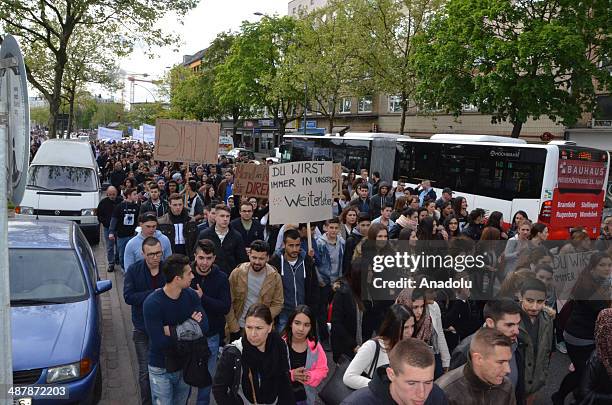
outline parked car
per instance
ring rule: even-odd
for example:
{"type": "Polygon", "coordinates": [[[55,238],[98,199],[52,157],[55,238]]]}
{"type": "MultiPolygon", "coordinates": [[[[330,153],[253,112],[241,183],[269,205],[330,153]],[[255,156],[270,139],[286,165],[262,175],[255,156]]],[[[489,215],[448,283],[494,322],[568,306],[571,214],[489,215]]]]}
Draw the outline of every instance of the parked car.
{"type": "Polygon", "coordinates": [[[61,220],[10,219],[8,228],[9,254],[10,294],[12,329],[13,382],[17,385],[52,384],[66,387],[70,398],[50,401],[29,398],[22,403],[96,404],[102,395],[102,374],[100,362],[102,317],[100,295],[112,289],[112,281],[100,279],[92,249],[76,222],[61,220]]]}
{"type": "Polygon", "coordinates": [[[256,158],[254,152],[247,149],[241,148],[234,148],[227,153],[227,157],[231,158],[235,160],[239,158],[245,158],[249,160],[256,160],[256,158]]]}

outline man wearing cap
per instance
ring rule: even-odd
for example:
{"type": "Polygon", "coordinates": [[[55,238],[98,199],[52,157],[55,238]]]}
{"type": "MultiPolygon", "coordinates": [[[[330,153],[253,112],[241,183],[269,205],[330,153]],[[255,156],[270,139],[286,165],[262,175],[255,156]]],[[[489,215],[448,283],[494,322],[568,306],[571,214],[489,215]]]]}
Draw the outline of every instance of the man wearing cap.
{"type": "Polygon", "coordinates": [[[444,204],[451,201],[453,192],[451,188],[447,187],[445,188],[444,188],[442,192],[442,196],[438,199],[436,200],[435,204],[436,208],[442,209],[444,204]]]}
{"type": "Polygon", "coordinates": [[[169,239],[157,229],[158,221],[156,213],[151,211],[143,213],[139,216],[139,223],[141,230],[137,235],[130,239],[125,248],[124,259],[124,268],[127,270],[133,263],[144,259],[142,248],[143,241],[148,237],[154,237],[160,241],[163,253],[162,260],[164,260],[172,254],[171,244],[169,239]]]}

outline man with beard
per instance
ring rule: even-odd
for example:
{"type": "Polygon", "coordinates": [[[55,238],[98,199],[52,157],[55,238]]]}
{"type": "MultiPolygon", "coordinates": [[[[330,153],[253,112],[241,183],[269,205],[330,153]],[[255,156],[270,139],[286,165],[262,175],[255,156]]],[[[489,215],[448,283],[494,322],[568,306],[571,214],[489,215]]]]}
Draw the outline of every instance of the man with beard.
{"type": "Polygon", "coordinates": [[[281,277],[274,267],[267,263],[269,258],[267,243],[261,240],[255,240],[250,246],[249,261],[241,264],[231,272],[229,279],[232,302],[230,310],[227,316],[227,328],[230,335],[230,341],[237,340],[245,324],[245,317],[248,310],[253,304],[260,303],[267,305],[270,309],[273,318],[279,315],[283,306],[283,285],[281,277]]]}
{"type": "Polygon", "coordinates": [[[284,304],[277,323],[277,329],[279,332],[283,330],[291,314],[298,305],[308,305],[315,314],[317,313],[319,288],[316,270],[314,260],[301,249],[301,240],[299,232],[294,229],[285,230],[283,241],[285,246],[280,253],[272,256],[270,263],[273,266],[279,271],[282,279],[284,296],[284,304]]]}
{"type": "Polygon", "coordinates": [[[197,237],[197,226],[193,218],[189,214],[183,203],[183,196],[175,192],[169,197],[170,211],[159,219],[158,223],[160,231],[169,238],[172,245],[172,252],[187,255],[191,260],[197,237]]]}

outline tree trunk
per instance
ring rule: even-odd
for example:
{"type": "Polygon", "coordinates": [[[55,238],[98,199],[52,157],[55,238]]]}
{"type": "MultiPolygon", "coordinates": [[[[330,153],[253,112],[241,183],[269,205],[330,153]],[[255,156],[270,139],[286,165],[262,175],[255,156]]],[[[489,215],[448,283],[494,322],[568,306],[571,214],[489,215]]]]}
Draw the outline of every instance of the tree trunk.
{"type": "Polygon", "coordinates": [[[405,126],[407,111],[407,107],[408,106],[404,105],[402,107],[401,119],[400,123],[399,134],[402,135],[404,134],[404,130],[405,126]]]}
{"type": "Polygon", "coordinates": [[[329,116],[329,123],[328,128],[330,135],[333,131],[334,124],[335,118],[335,104],[334,107],[330,113],[329,116]]]}
{"type": "Polygon", "coordinates": [[[53,91],[50,102],[50,115],[49,138],[57,138],[57,119],[59,112],[61,101],[62,81],[66,63],[67,63],[67,44],[66,40],[61,40],[60,47],[57,53],[57,58],[54,70],[54,78],[53,91]]]}
{"type": "Polygon", "coordinates": [[[519,138],[522,129],[523,123],[521,122],[518,122],[514,123],[511,136],[513,138],[519,138]]]}
{"type": "Polygon", "coordinates": [[[68,120],[67,137],[70,138],[70,136],[73,130],[74,122],[74,111],[75,95],[75,91],[71,90],[69,100],[69,111],[68,120]]]}

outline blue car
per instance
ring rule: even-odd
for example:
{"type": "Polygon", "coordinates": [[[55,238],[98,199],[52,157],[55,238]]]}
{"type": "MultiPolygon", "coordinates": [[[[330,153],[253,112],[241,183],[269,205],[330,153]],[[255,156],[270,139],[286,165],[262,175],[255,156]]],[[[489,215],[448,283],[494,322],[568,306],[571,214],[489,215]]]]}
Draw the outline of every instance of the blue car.
{"type": "Polygon", "coordinates": [[[13,378],[15,385],[43,385],[67,388],[68,398],[45,399],[29,398],[19,403],[70,404],[94,404],[99,401],[102,391],[102,376],[100,361],[102,320],[100,294],[109,291],[112,286],[111,280],[100,280],[92,249],[76,223],[67,221],[39,220],[9,220],[9,232],[10,300],[11,298],[13,378]]]}

